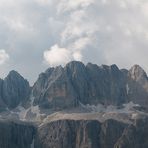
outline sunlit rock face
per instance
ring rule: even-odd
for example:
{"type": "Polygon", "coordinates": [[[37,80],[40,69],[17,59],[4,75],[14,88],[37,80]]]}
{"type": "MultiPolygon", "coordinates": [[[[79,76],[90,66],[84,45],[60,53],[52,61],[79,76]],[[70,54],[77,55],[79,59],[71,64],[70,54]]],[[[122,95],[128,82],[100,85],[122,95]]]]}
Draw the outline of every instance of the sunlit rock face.
{"type": "Polygon", "coordinates": [[[135,65],[129,70],[128,75],[128,79],[127,83],[128,87],[128,99],[134,102],[146,107],[147,109],[148,105],[148,78],[146,73],[140,66],[136,65],[135,65]]]}

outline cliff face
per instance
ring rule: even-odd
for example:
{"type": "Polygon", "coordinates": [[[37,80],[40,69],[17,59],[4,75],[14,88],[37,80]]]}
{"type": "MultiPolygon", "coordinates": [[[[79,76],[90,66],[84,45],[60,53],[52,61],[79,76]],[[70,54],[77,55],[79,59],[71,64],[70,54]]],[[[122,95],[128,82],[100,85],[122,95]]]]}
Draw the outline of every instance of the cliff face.
{"type": "Polygon", "coordinates": [[[85,104],[99,104],[99,103],[107,105],[120,105],[127,102],[132,101],[141,105],[148,104],[148,79],[146,74],[141,67],[137,65],[133,66],[130,70],[119,70],[117,66],[115,65],[108,66],[104,65],[100,67],[94,64],[89,63],[85,66],[82,62],[70,62],[64,67],[49,68],[45,73],[40,74],[39,78],[33,87],[32,91],[35,99],[34,104],[39,104],[39,106],[47,108],[59,109],[75,107],[80,103],[85,104]]]}
{"type": "Polygon", "coordinates": [[[42,124],[38,126],[31,125],[30,123],[26,123],[13,121],[0,121],[0,133],[2,133],[0,137],[0,147],[3,148],[147,148],[148,146],[147,137],[148,139],[148,118],[142,118],[134,121],[132,124],[119,122],[118,120],[109,119],[103,122],[99,122],[98,120],[73,120],[65,119],[61,120],[51,121],[42,124]]]}
{"type": "Polygon", "coordinates": [[[75,91],[72,85],[69,75],[70,74],[61,67],[56,67],[58,68],[52,68],[48,69],[45,73],[40,74],[39,78],[35,84],[32,91],[35,98],[34,104],[37,105],[39,105],[46,108],[52,108],[54,109],[72,107],[70,106],[75,106],[76,104],[77,93],[75,91]]]}
{"type": "Polygon", "coordinates": [[[0,121],[0,148],[32,148],[33,137],[35,134],[35,130],[34,126],[30,125],[26,123],[19,123],[12,121],[0,121]]]}
{"type": "Polygon", "coordinates": [[[135,124],[136,125],[130,124],[122,123],[118,121],[110,119],[102,123],[98,121],[94,120],[60,120],[48,123],[48,124],[43,125],[38,129],[38,133],[36,136],[36,140],[35,147],[38,148],[147,148],[148,146],[147,137],[148,139],[147,121],[144,119],[135,122],[139,122],[135,124]]]}
{"type": "Polygon", "coordinates": [[[97,65],[89,64],[86,66],[83,64],[79,62],[72,62],[68,64],[63,68],[61,67],[52,68],[48,69],[45,73],[42,73],[39,77],[39,78],[33,87],[33,92],[35,99],[35,104],[39,104],[41,106],[57,107],[73,107],[79,104],[79,102],[83,103],[84,104],[94,104],[98,103],[109,104],[120,104],[126,101],[127,95],[126,91],[125,78],[121,71],[114,65],[110,66],[112,67],[107,66],[99,67],[97,65]]]}
{"type": "Polygon", "coordinates": [[[40,143],[37,143],[36,147],[39,148],[54,148],[52,147],[59,148],[82,148],[86,147],[91,148],[98,148],[100,144],[99,141],[100,123],[97,121],[85,121],[63,120],[59,120],[61,121],[57,121],[49,123],[45,125],[44,125],[38,129],[38,136],[37,141],[40,143]]]}
{"type": "Polygon", "coordinates": [[[128,89],[128,96],[129,100],[130,100],[136,103],[146,107],[147,109],[148,99],[148,78],[146,73],[140,66],[136,65],[134,66],[129,70],[128,75],[128,79],[127,83],[128,89]]]}

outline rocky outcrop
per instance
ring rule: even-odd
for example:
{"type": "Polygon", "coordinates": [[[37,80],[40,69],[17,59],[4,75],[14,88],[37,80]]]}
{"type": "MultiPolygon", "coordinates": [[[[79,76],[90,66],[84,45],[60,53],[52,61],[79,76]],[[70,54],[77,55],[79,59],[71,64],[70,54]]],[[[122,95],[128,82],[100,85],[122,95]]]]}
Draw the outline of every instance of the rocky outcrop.
{"type": "Polygon", "coordinates": [[[8,75],[4,80],[0,80],[0,88],[1,92],[0,90],[1,105],[5,104],[6,107],[10,108],[14,108],[18,106],[19,104],[24,102],[28,100],[26,99],[29,99],[30,91],[30,87],[28,81],[23,78],[20,74],[15,71],[11,71],[8,75]]]}

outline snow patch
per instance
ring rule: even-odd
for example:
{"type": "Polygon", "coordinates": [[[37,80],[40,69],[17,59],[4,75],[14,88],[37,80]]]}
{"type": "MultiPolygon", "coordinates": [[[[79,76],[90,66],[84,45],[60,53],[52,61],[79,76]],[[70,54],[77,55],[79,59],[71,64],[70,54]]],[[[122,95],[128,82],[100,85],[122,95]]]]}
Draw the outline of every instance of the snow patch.
{"type": "Polygon", "coordinates": [[[31,120],[31,121],[35,120],[39,120],[42,118],[40,117],[44,115],[40,113],[40,109],[38,105],[34,106],[33,105],[34,99],[33,95],[30,100],[30,107],[29,107],[26,109],[20,105],[15,109],[18,110],[14,113],[18,115],[20,120],[24,121],[27,120],[31,120]]]}
{"type": "Polygon", "coordinates": [[[41,120],[42,117],[46,115],[42,113],[41,112],[39,106],[39,105],[34,106],[33,103],[35,98],[32,96],[31,99],[31,105],[30,109],[31,113],[35,114],[36,118],[35,116],[35,120],[41,120]]]}
{"type": "Polygon", "coordinates": [[[18,116],[19,114],[19,119],[24,121],[25,119],[26,121],[26,116],[28,111],[30,110],[28,109],[23,108],[25,107],[19,106],[18,107],[18,111],[19,109],[18,116]]]}
{"type": "Polygon", "coordinates": [[[127,94],[128,96],[129,92],[130,89],[128,84],[126,84],[126,89],[127,94]]]}

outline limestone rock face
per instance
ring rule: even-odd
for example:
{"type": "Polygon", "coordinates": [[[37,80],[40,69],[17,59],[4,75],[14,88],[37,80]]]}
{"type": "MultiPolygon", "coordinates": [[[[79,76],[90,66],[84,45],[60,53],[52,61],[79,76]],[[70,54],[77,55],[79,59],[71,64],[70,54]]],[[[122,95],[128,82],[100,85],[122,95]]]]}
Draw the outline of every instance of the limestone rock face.
{"type": "Polygon", "coordinates": [[[146,72],[138,65],[134,65],[129,71],[129,74],[132,79],[142,84],[144,83],[145,85],[145,83],[148,79],[146,72]]]}
{"type": "Polygon", "coordinates": [[[33,87],[33,95],[35,98],[34,104],[37,105],[41,106],[45,108],[52,108],[55,110],[59,108],[68,108],[72,106],[76,106],[76,102],[77,94],[74,89],[72,85],[70,75],[66,69],[67,68],[62,68],[61,66],[59,67],[54,68],[50,68],[44,73],[40,74],[40,75],[37,81],[33,87]]]}
{"type": "Polygon", "coordinates": [[[145,119],[141,119],[135,120],[135,124],[130,124],[124,123],[111,119],[104,121],[106,122],[100,123],[99,121],[93,120],[60,120],[51,122],[47,124],[45,124],[38,128],[38,132],[36,136],[36,140],[35,147],[38,148],[92,148],[147,148],[148,146],[147,138],[148,138],[148,126],[147,122],[148,120],[147,118],[145,119]]]}
{"type": "Polygon", "coordinates": [[[14,121],[0,121],[0,132],[3,133],[0,137],[0,147],[5,148],[147,148],[148,146],[147,137],[148,139],[148,118],[136,119],[132,124],[120,122],[113,119],[109,119],[103,122],[99,122],[98,120],[74,120],[66,119],[51,121],[47,123],[43,123],[39,126],[31,125],[31,123],[22,122],[14,121]]]}
{"type": "Polygon", "coordinates": [[[30,98],[30,94],[33,94],[34,100],[33,104],[38,105],[43,108],[50,109],[54,111],[63,109],[67,109],[74,108],[82,104],[87,105],[85,104],[95,105],[99,104],[110,105],[121,105],[131,101],[147,108],[148,108],[148,78],[146,73],[139,65],[134,65],[129,71],[125,69],[120,70],[116,65],[107,66],[107,65],[98,66],[94,64],[89,63],[86,65],[80,62],[73,61],[69,63],[64,67],[59,66],[54,68],[48,68],[45,72],[40,74],[38,79],[35,83],[31,91],[28,81],[15,71],[11,71],[8,75],[4,80],[0,79],[0,112],[4,108],[14,108],[23,103],[27,102],[30,98]]]}
{"type": "Polygon", "coordinates": [[[126,101],[127,96],[125,84],[126,83],[124,74],[120,71],[116,65],[113,65],[109,66],[103,65],[100,67],[99,67],[96,65],[92,64],[88,64],[86,67],[89,78],[88,85],[89,83],[89,96],[88,101],[89,99],[89,104],[96,104],[101,103],[107,105],[111,104],[114,105],[119,105],[126,101]]]}
{"type": "MultiPolygon", "coordinates": [[[[115,120],[108,120],[103,123],[98,122],[100,121],[94,120],[60,120],[52,122],[51,122],[40,127],[39,126],[38,132],[36,136],[36,143],[35,147],[38,148],[89,148],[115,148],[115,146],[118,141],[122,136],[123,132],[129,125],[115,120]]],[[[130,148],[128,144],[126,148],[130,148]]]]}
{"type": "Polygon", "coordinates": [[[37,138],[38,143],[34,146],[37,148],[86,148],[84,147],[91,148],[98,148],[99,146],[99,141],[100,123],[97,121],[83,121],[65,120],[61,120],[53,122],[52,122],[43,126],[39,128],[37,138]]]}
{"type": "Polygon", "coordinates": [[[117,105],[126,102],[127,97],[126,88],[126,79],[124,75],[118,68],[117,65],[97,67],[99,66],[93,64],[89,64],[85,66],[83,63],[74,61],[69,63],[63,68],[64,67],[49,68],[46,72],[41,74],[33,87],[33,94],[35,98],[35,104],[39,104],[41,106],[53,108],[64,108],[69,107],[69,108],[77,106],[79,103],[88,104],[96,104],[101,103],[106,105],[111,104],[117,105]]]}
{"type": "Polygon", "coordinates": [[[146,73],[139,65],[135,65],[129,70],[121,70],[115,65],[108,66],[104,65],[100,66],[100,67],[94,64],[89,63],[86,65],[80,62],[73,61],[69,63],[64,67],[49,68],[45,73],[40,74],[39,78],[33,87],[33,94],[35,99],[34,103],[46,108],[59,109],[69,108],[77,106],[81,103],[84,104],[91,104],[95,105],[100,103],[106,105],[121,105],[130,101],[132,101],[141,105],[148,106],[148,78],[146,73]]]}
{"type": "Polygon", "coordinates": [[[116,121],[108,121],[102,124],[102,126],[100,122],[94,120],[90,121],[84,120],[77,121],[71,120],[59,120],[61,121],[56,121],[45,125],[40,128],[39,129],[38,141],[40,141],[40,144],[36,144],[41,148],[54,148],[52,147],[59,148],[70,148],[68,147],[75,148],[113,148],[115,143],[122,134],[123,130],[125,126],[123,123],[123,125],[119,123],[116,121]],[[108,126],[110,127],[108,129],[107,125],[108,126]]]}

